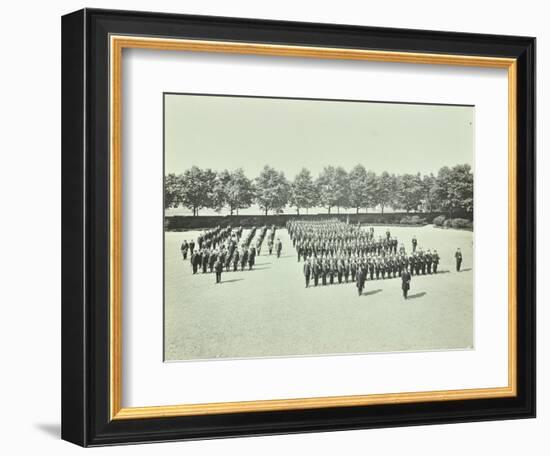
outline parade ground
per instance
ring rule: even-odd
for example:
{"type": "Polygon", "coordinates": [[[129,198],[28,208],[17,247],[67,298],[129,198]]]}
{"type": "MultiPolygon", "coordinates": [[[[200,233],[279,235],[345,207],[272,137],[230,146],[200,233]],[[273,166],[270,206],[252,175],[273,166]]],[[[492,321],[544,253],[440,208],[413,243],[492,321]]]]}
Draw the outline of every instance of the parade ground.
{"type": "Polygon", "coordinates": [[[437,275],[413,276],[408,300],[402,299],[401,278],[367,280],[363,294],[360,298],[354,282],[330,285],[305,288],[302,262],[298,263],[296,253],[286,229],[278,229],[276,235],[283,243],[281,258],[269,254],[265,243],[252,271],[223,272],[221,284],[216,284],[214,273],[193,275],[189,260],[183,261],[179,246],[184,241],[198,238],[199,231],[165,232],[165,361],[229,358],[320,355],[380,352],[419,351],[473,348],[473,232],[467,231],[435,228],[431,226],[419,227],[375,226],[375,236],[383,235],[388,229],[410,253],[413,234],[418,238],[418,247],[438,251],[441,259],[437,275]],[[455,272],[454,251],[462,249],[463,257],[461,272],[455,272]]]}

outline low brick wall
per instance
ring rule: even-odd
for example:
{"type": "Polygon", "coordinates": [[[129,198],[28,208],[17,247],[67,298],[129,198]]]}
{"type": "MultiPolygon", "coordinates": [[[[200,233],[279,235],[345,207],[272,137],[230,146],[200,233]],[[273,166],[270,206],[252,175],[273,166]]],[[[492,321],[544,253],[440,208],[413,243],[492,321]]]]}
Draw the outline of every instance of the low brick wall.
{"type": "Polygon", "coordinates": [[[253,226],[274,225],[278,227],[283,227],[289,219],[300,219],[321,220],[329,218],[334,219],[338,219],[344,222],[349,218],[349,222],[353,224],[357,223],[375,225],[408,225],[400,222],[405,217],[417,216],[424,219],[430,224],[435,217],[444,214],[440,212],[426,213],[413,213],[395,212],[389,213],[338,214],[322,214],[302,215],[291,214],[269,215],[244,215],[222,216],[169,216],[165,217],[165,231],[179,231],[211,228],[217,226],[241,226],[248,228],[253,226]]]}

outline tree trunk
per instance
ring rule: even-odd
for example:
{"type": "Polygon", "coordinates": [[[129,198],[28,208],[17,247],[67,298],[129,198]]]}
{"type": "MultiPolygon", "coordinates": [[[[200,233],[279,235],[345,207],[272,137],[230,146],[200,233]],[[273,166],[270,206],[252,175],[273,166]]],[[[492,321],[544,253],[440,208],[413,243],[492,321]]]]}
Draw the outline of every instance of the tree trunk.
{"type": "Polygon", "coordinates": [[[300,210],[298,206],[296,209],[297,215],[300,215],[300,210]]]}
{"type": "Polygon", "coordinates": [[[357,207],[356,210],[356,214],[359,214],[359,207],[357,207]]]}
{"type": "Polygon", "coordinates": [[[265,208],[265,216],[269,215],[268,214],[268,208],[265,208]]]}
{"type": "Polygon", "coordinates": [[[381,205],[381,212],[383,215],[384,211],[384,205],[381,205]]]}
{"type": "Polygon", "coordinates": [[[332,213],[331,212],[331,207],[328,207],[328,214],[332,213]]]}

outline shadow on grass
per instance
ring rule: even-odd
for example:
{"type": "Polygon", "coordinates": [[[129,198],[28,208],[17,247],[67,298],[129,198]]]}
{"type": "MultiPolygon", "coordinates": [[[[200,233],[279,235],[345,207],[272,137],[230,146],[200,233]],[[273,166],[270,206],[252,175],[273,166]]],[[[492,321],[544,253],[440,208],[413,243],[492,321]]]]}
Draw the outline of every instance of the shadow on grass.
{"type": "Polygon", "coordinates": [[[428,293],[424,292],[418,292],[420,293],[411,294],[413,295],[408,295],[408,299],[413,299],[420,298],[426,295],[428,293]]]}
{"type": "Polygon", "coordinates": [[[472,268],[464,268],[466,269],[462,269],[458,272],[467,272],[472,270],[472,268]]]}
{"type": "Polygon", "coordinates": [[[224,280],[221,282],[222,284],[227,283],[231,283],[245,280],[242,278],[240,278],[238,279],[224,280]]]}
{"type": "Polygon", "coordinates": [[[376,294],[383,291],[382,289],[376,289],[374,290],[363,292],[361,296],[367,296],[376,294]]]}

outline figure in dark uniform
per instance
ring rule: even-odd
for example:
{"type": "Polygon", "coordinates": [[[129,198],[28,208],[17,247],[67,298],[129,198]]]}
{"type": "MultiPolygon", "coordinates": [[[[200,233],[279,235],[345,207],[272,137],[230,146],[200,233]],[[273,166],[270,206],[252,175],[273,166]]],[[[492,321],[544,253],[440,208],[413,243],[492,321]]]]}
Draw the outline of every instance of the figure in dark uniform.
{"type": "Polygon", "coordinates": [[[322,284],[325,285],[327,284],[327,275],[329,272],[330,267],[327,260],[326,260],[322,266],[321,275],[322,273],[322,284]]]}
{"type": "Polygon", "coordinates": [[[312,271],[314,282],[314,286],[318,286],[320,271],[321,273],[321,267],[317,261],[315,259],[312,266],[312,271]]]}
{"type": "Polygon", "coordinates": [[[273,247],[273,241],[270,236],[270,238],[268,240],[268,247],[269,255],[273,254],[272,253],[273,247]]]}
{"type": "Polygon", "coordinates": [[[207,272],[208,263],[209,259],[209,254],[208,250],[204,250],[202,254],[202,270],[203,274],[207,272]]]}
{"type": "Polygon", "coordinates": [[[216,274],[216,283],[220,283],[223,269],[223,265],[221,260],[219,258],[215,261],[214,265],[214,269],[216,274]]]}
{"type": "Polygon", "coordinates": [[[412,248],[413,254],[416,250],[417,244],[417,241],[416,236],[413,236],[412,241],[412,248]]]}
{"type": "Polygon", "coordinates": [[[307,260],[304,262],[303,271],[305,279],[305,287],[308,288],[310,280],[311,272],[311,265],[309,260],[307,260]]]}
{"type": "Polygon", "coordinates": [[[191,254],[193,254],[195,246],[195,243],[192,239],[189,243],[189,249],[191,254]]]}
{"type": "Polygon", "coordinates": [[[282,243],[278,237],[276,244],[276,248],[277,258],[280,258],[281,253],[282,249],[282,243]]]}
{"type": "Polygon", "coordinates": [[[236,272],[238,268],[239,260],[239,251],[237,250],[234,251],[232,262],[233,260],[233,271],[236,272]]]}
{"type": "Polygon", "coordinates": [[[344,261],[343,268],[344,278],[346,283],[348,283],[349,279],[350,269],[349,265],[347,261],[344,261]]]}
{"type": "Polygon", "coordinates": [[[209,266],[210,272],[213,272],[214,267],[214,263],[216,262],[218,256],[216,252],[211,252],[209,259],[209,266]]]}
{"type": "Polygon", "coordinates": [[[432,274],[432,268],[433,258],[431,253],[430,250],[428,250],[425,256],[427,273],[430,274],[432,274]]]}
{"type": "Polygon", "coordinates": [[[250,250],[248,257],[249,270],[251,270],[253,267],[255,263],[256,250],[255,247],[251,247],[250,250]]]}
{"type": "Polygon", "coordinates": [[[241,271],[243,271],[246,264],[247,264],[248,260],[248,250],[245,248],[244,247],[241,256],[241,271]]]}
{"type": "Polygon", "coordinates": [[[329,280],[331,285],[333,285],[334,281],[334,277],[336,272],[336,267],[332,262],[329,267],[329,280]]]}
{"type": "Polygon", "coordinates": [[[436,274],[440,258],[437,252],[437,250],[434,250],[434,252],[432,256],[433,264],[433,273],[436,274]]]}
{"type": "Polygon", "coordinates": [[[189,247],[189,246],[186,239],[181,245],[181,251],[183,259],[184,260],[188,259],[187,258],[187,255],[189,247]]]}
{"type": "Polygon", "coordinates": [[[196,274],[198,269],[200,266],[202,262],[201,254],[198,252],[194,252],[191,256],[191,261],[193,270],[193,274],[196,274]]]}
{"type": "Polygon", "coordinates": [[[412,277],[411,275],[407,269],[405,269],[402,274],[401,276],[402,280],[402,288],[404,300],[408,298],[408,292],[410,288],[410,284],[412,277]]]}
{"type": "Polygon", "coordinates": [[[343,273],[343,265],[342,260],[339,260],[337,266],[337,273],[338,283],[340,284],[342,283],[343,273]]]}
{"type": "Polygon", "coordinates": [[[460,272],[461,265],[462,261],[462,254],[460,248],[458,248],[455,254],[456,264],[456,271],[459,272],[460,272]]]}
{"type": "Polygon", "coordinates": [[[357,273],[357,277],[356,284],[358,292],[358,296],[361,296],[363,291],[366,278],[367,271],[365,265],[361,265],[358,270],[357,273]]]}
{"type": "Polygon", "coordinates": [[[351,263],[350,268],[351,276],[351,280],[355,282],[357,269],[357,265],[354,259],[351,263]]]}
{"type": "Polygon", "coordinates": [[[375,265],[374,260],[370,259],[372,260],[367,261],[369,262],[367,263],[370,276],[370,280],[373,280],[373,278],[375,270],[375,265]]]}

